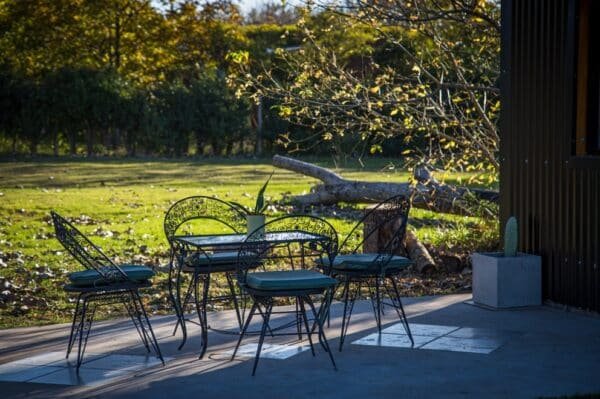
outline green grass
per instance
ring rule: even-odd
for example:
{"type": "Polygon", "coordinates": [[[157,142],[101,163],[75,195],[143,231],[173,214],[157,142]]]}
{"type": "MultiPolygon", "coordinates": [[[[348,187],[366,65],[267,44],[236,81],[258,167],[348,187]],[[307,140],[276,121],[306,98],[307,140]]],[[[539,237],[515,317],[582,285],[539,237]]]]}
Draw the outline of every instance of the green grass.
{"type": "MultiPolygon", "coordinates": [[[[287,196],[307,192],[317,180],[272,167],[269,160],[233,160],[218,159],[206,161],[152,161],[126,160],[11,162],[0,163],[0,280],[0,328],[43,324],[68,321],[74,308],[62,290],[68,272],[79,268],[53,237],[53,231],[48,212],[53,209],[67,217],[76,218],[76,224],[110,255],[124,262],[140,262],[155,265],[167,265],[168,246],[162,230],[162,221],[165,213],[173,202],[190,195],[212,195],[227,200],[233,200],[249,205],[253,203],[257,192],[272,170],[276,170],[266,194],[268,201],[276,202],[287,196]]],[[[425,243],[453,250],[468,251],[488,244],[496,239],[494,225],[484,220],[447,215],[412,209],[411,222],[417,229],[417,234],[425,243]]],[[[391,166],[391,160],[373,158],[366,165],[350,164],[338,170],[344,177],[372,181],[406,182],[409,176],[407,172],[391,166]]],[[[165,275],[160,273],[149,300],[152,312],[163,312],[169,307],[165,293],[165,275]]],[[[354,221],[341,218],[329,218],[341,235],[348,231],[354,221]]],[[[333,168],[332,162],[315,160],[319,164],[333,168]]],[[[448,176],[450,181],[468,176],[448,176]]],[[[102,317],[111,317],[109,312],[102,317]]]]}

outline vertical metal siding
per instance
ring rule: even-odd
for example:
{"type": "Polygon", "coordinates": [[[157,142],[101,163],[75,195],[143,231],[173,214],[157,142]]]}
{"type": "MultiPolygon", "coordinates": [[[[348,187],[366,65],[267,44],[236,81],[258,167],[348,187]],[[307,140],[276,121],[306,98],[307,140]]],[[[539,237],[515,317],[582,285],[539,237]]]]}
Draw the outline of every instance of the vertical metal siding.
{"type": "Polygon", "coordinates": [[[505,221],[512,214],[520,221],[520,248],[524,251],[541,255],[543,260],[543,294],[545,299],[590,310],[600,311],[600,162],[591,162],[586,165],[573,165],[572,142],[575,127],[574,118],[575,95],[574,86],[576,31],[576,0],[504,0],[502,4],[502,69],[501,86],[503,106],[500,124],[501,136],[501,199],[501,220],[505,221]]]}

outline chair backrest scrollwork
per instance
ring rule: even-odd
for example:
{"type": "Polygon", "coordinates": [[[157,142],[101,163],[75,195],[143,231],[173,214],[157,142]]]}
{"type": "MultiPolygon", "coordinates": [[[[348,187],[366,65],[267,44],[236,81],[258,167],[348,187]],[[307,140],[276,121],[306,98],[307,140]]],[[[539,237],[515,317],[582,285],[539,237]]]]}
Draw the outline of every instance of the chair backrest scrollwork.
{"type": "Polygon", "coordinates": [[[94,270],[100,274],[105,282],[129,281],[130,280],[124,271],[113,262],[94,244],[70,222],[52,210],[51,214],[55,230],[56,237],[66,250],[83,266],[87,269],[94,270]]]}
{"type": "Polygon", "coordinates": [[[325,220],[314,216],[306,215],[287,215],[268,221],[265,225],[250,233],[240,248],[237,265],[237,275],[238,281],[242,287],[245,283],[247,272],[269,258],[277,258],[289,268],[294,269],[299,262],[302,268],[308,266],[306,259],[319,260],[318,264],[322,265],[322,270],[325,274],[329,274],[331,270],[331,262],[338,250],[338,242],[337,233],[333,226],[325,220]],[[289,245],[297,245],[300,253],[294,253],[289,245]],[[283,253],[275,257],[275,251],[283,253]]]}
{"type": "Polygon", "coordinates": [[[238,233],[244,231],[246,224],[246,220],[245,216],[239,209],[224,201],[216,198],[204,196],[192,196],[180,200],[171,206],[167,212],[164,219],[164,232],[171,245],[173,245],[172,240],[179,228],[186,223],[198,219],[209,219],[217,222],[227,227],[234,233],[238,233]]]}
{"type": "Polygon", "coordinates": [[[366,241],[373,238],[381,238],[380,232],[384,231],[389,233],[383,238],[383,242],[378,242],[377,256],[373,261],[380,266],[385,266],[396,253],[404,241],[410,208],[410,202],[404,195],[396,195],[381,202],[374,207],[370,209],[365,214],[346,237],[340,246],[340,253],[360,253],[366,241]],[[364,228],[362,238],[357,243],[349,244],[358,233],[359,228],[364,228]]]}

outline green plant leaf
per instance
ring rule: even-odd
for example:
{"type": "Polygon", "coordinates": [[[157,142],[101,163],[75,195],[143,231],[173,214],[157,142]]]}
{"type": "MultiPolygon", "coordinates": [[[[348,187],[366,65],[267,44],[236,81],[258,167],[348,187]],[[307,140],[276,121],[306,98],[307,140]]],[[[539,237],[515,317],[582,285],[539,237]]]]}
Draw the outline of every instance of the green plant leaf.
{"type": "Polygon", "coordinates": [[[266,208],[266,206],[264,202],[264,194],[267,187],[274,173],[274,170],[270,175],[267,180],[259,191],[258,193],[254,211],[255,214],[259,214],[263,212],[266,208]]]}

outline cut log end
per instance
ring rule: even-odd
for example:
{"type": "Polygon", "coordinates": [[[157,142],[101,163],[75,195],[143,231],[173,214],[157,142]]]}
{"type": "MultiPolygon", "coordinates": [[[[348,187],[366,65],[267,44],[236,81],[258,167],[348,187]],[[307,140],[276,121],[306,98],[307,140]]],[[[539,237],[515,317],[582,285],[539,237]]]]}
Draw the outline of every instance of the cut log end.
{"type": "Polygon", "coordinates": [[[415,262],[414,267],[419,273],[428,274],[437,270],[437,266],[426,248],[418,239],[412,230],[407,230],[405,238],[405,244],[409,258],[415,262]]]}

